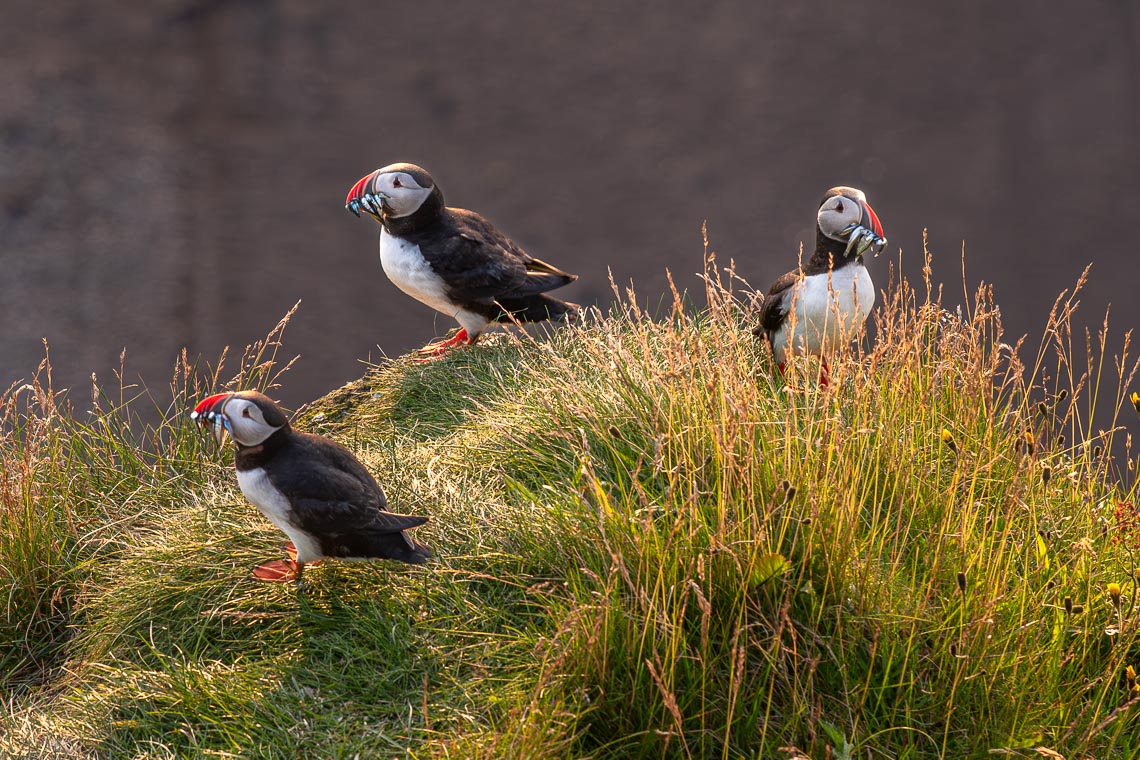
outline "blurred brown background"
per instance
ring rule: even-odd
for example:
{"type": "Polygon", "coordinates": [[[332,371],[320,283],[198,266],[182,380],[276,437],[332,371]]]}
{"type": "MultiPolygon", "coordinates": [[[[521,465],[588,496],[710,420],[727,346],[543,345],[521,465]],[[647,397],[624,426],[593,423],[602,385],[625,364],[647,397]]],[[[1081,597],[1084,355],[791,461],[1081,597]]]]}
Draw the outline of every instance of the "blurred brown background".
{"type": "MultiPolygon", "coordinates": [[[[537,3],[519,0],[474,3],[392,2],[319,4],[302,0],[163,0],[147,2],[5,2],[0,52],[0,386],[31,374],[49,338],[59,384],[80,384],[93,369],[106,381],[126,346],[129,373],[161,386],[181,345],[213,358],[225,344],[242,345],[264,334],[297,299],[304,301],[287,334],[287,349],[303,356],[279,395],[294,406],[361,374],[360,359],[399,354],[449,330],[452,323],[397,292],[378,268],[376,225],[344,212],[342,198],[356,179],[380,165],[407,159],[433,171],[450,204],[478,210],[539,257],[583,275],[564,295],[585,304],[608,301],[607,266],[652,302],[662,293],[667,266],[686,284],[700,267],[702,221],[707,220],[712,247],[759,288],[793,265],[800,240],[810,240],[816,204],[824,188],[841,183],[862,186],[913,273],[920,263],[922,230],[929,227],[937,274],[953,285],[947,302],[959,301],[959,251],[966,240],[969,280],[993,280],[1011,333],[1039,332],[1052,299],[1092,260],[1096,263],[1082,308],[1094,326],[1110,301],[1118,334],[1138,321],[1135,236],[1140,226],[1140,9],[1136,0],[928,4],[904,2],[537,3]]],[[[872,265],[882,284],[889,256],[872,265]]]]}

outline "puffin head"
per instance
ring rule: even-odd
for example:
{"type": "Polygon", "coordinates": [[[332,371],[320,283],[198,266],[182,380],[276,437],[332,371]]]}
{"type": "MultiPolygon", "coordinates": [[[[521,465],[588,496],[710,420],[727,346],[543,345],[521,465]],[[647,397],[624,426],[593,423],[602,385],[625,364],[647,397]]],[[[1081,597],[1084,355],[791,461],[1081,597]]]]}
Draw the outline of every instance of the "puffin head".
{"type": "Polygon", "coordinates": [[[817,225],[820,234],[832,240],[847,243],[845,254],[851,256],[853,249],[856,256],[862,256],[869,248],[876,256],[887,244],[880,221],[861,190],[852,187],[838,186],[827,191],[820,205],[817,215],[817,225]]]}
{"type": "Polygon", "coordinates": [[[289,427],[288,419],[279,406],[265,395],[255,391],[243,391],[214,394],[202,400],[189,415],[199,424],[210,425],[215,438],[220,445],[228,431],[239,447],[251,447],[259,445],[277,431],[289,427]]]}
{"type": "Polygon", "coordinates": [[[374,171],[357,181],[350,190],[346,198],[345,207],[359,217],[361,209],[380,220],[384,217],[393,218],[405,217],[415,213],[433,194],[442,207],[442,195],[429,173],[421,167],[406,163],[396,163],[374,171]]]}

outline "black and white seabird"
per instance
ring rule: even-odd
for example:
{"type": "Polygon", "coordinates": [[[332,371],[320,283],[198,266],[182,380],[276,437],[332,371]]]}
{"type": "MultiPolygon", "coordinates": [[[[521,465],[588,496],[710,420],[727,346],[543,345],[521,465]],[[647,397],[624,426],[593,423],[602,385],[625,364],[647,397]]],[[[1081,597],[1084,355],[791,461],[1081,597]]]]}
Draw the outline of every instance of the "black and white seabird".
{"type": "Polygon", "coordinates": [[[294,430],[278,405],[258,391],[214,394],[200,401],[190,416],[201,424],[210,424],[220,445],[228,431],[237,446],[236,465],[238,482],[244,496],[291,539],[285,548],[291,559],[268,562],[254,569],[254,576],[264,581],[300,581],[305,566],[329,557],[355,559],[386,558],[419,565],[432,557],[430,548],[411,539],[403,531],[425,524],[429,518],[390,513],[383,490],[365,467],[344,447],[324,437],[294,430]]]}
{"type": "Polygon", "coordinates": [[[377,170],[359,180],[348,193],[345,207],[359,217],[361,210],[371,215],[382,225],[379,247],[383,271],[400,290],[438,311],[456,319],[461,329],[451,339],[427,346],[421,353],[439,355],[460,344],[473,344],[489,323],[531,322],[566,319],[577,314],[579,307],[544,294],[578,278],[527,254],[480,215],[464,209],[446,207],[440,189],[426,170],[412,164],[396,163],[377,170]]]}
{"type": "MultiPolygon", "coordinates": [[[[775,281],[765,297],[754,334],[766,336],[782,373],[790,354],[822,355],[849,340],[865,322],[875,302],[874,286],[863,260],[863,254],[870,250],[877,255],[887,244],[880,221],[861,190],[840,186],[826,191],[817,214],[815,251],[806,266],[783,275],[775,281]]],[[[824,358],[821,383],[827,385],[827,364],[824,358]]]]}

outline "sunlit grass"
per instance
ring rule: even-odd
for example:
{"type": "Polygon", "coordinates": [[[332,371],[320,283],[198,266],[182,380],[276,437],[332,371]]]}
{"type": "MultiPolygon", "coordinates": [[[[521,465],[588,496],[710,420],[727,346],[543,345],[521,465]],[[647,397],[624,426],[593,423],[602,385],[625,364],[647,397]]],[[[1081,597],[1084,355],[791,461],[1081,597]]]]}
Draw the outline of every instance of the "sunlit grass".
{"type": "Polygon", "coordinates": [[[542,340],[503,336],[430,365],[388,362],[298,414],[300,426],[332,435],[353,448],[384,484],[395,510],[432,515],[418,534],[440,557],[426,568],[327,563],[313,569],[307,592],[252,582],[248,568],[277,552],[282,539],[238,494],[226,459],[186,426],[184,412],[194,397],[217,386],[182,368],[166,421],[141,441],[124,433],[130,405],[116,405],[99,424],[53,406],[47,387],[8,395],[3,506],[8,516],[0,551],[14,586],[5,640],[24,647],[8,666],[10,690],[36,676],[44,685],[16,690],[0,732],[0,751],[39,747],[61,756],[366,757],[896,757],[1039,756],[1038,746],[1069,756],[1130,757],[1140,754],[1137,580],[1140,518],[1126,425],[1133,425],[1130,358],[1105,356],[1106,334],[1071,336],[1075,292],[1058,298],[1038,354],[1007,343],[989,290],[949,312],[934,291],[894,285],[877,311],[874,346],[832,363],[830,389],[819,389],[815,362],[795,362],[785,384],[750,331],[751,317],[732,276],[710,259],[702,310],[676,292],[671,315],[654,320],[625,292],[617,308],[542,340]],[[1073,340],[1090,358],[1075,366],[1073,340]]]}

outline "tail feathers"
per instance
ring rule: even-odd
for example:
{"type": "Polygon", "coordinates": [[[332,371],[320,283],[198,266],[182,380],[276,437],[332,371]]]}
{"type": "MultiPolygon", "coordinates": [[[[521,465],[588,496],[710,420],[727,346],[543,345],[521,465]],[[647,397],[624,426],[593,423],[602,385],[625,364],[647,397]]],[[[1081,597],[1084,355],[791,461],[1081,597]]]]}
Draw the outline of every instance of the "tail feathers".
{"type": "Polygon", "coordinates": [[[525,283],[514,291],[514,295],[519,296],[542,293],[562,287],[576,280],[578,276],[561,273],[543,273],[539,274],[529,273],[525,283]]]}
{"type": "Polygon", "coordinates": [[[567,284],[578,279],[578,275],[568,273],[539,259],[530,258],[525,265],[528,275],[551,275],[557,278],[560,284],[567,284]]]}
{"type": "Polygon", "coordinates": [[[396,546],[397,551],[393,554],[388,556],[388,558],[397,560],[412,564],[423,564],[433,557],[433,553],[429,547],[403,534],[399,534],[399,537],[403,539],[402,546],[396,546]]]}
{"type": "Polygon", "coordinates": [[[374,558],[395,560],[412,564],[423,564],[434,554],[429,547],[413,539],[403,531],[407,528],[418,526],[428,521],[427,517],[408,516],[382,512],[380,517],[371,526],[328,537],[321,542],[325,556],[358,559],[374,558]],[[392,527],[397,525],[407,526],[403,528],[392,527]]]}
{"type": "Polygon", "coordinates": [[[505,312],[498,318],[498,322],[537,322],[547,320],[559,322],[572,322],[576,320],[581,310],[580,306],[576,304],[559,300],[544,294],[539,294],[528,297],[499,299],[498,304],[505,312]]]}
{"type": "Polygon", "coordinates": [[[373,521],[372,526],[377,529],[384,531],[393,532],[410,529],[421,526],[429,521],[429,517],[423,516],[407,515],[397,514],[381,510],[373,521]]]}
{"type": "Polygon", "coordinates": [[[413,564],[422,564],[434,557],[434,554],[428,546],[412,539],[409,539],[413,546],[409,561],[413,564]]]}
{"type": "Polygon", "coordinates": [[[411,564],[423,564],[433,556],[431,549],[402,532],[371,533],[365,541],[366,546],[360,547],[364,551],[354,551],[350,548],[346,547],[347,556],[390,559],[411,564]]]}

